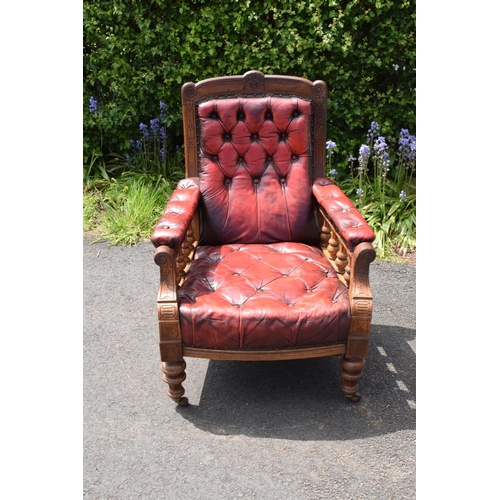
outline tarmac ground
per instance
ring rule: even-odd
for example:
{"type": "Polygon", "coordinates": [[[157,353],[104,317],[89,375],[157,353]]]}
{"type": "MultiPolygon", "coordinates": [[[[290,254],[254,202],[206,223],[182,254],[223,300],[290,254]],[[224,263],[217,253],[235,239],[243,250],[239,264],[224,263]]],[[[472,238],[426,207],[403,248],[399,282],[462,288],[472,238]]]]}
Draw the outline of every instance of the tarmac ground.
{"type": "Polygon", "coordinates": [[[167,395],[160,368],[156,306],[159,269],[153,260],[154,247],[148,242],[126,247],[108,247],[106,242],[91,244],[91,238],[85,237],[83,243],[83,482],[85,499],[218,500],[248,498],[267,500],[339,499],[400,500],[416,498],[416,270],[415,266],[376,261],[369,268],[374,304],[369,356],[360,384],[361,402],[352,404],[343,397],[340,387],[340,359],[336,357],[277,362],[232,362],[187,358],[185,389],[191,405],[179,408],[167,395]]]}

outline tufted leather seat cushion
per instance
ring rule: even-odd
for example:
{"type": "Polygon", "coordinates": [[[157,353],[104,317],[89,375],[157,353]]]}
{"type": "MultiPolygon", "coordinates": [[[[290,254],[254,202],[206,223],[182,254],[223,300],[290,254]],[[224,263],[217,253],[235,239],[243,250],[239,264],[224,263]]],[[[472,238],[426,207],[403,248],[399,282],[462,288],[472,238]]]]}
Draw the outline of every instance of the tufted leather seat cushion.
{"type": "Polygon", "coordinates": [[[179,293],[181,336],[185,345],[194,347],[234,349],[281,348],[328,344],[346,341],[350,320],[348,291],[319,249],[304,244],[287,242],[288,243],[209,246],[198,247],[186,280],[180,288],[179,293]]]}
{"type": "Polygon", "coordinates": [[[319,232],[314,216],[314,202],[311,193],[311,159],[310,144],[312,108],[311,102],[301,98],[268,96],[213,99],[199,104],[198,111],[200,126],[200,179],[202,226],[200,244],[218,245],[232,243],[269,243],[283,241],[294,241],[317,245],[319,232]]]}

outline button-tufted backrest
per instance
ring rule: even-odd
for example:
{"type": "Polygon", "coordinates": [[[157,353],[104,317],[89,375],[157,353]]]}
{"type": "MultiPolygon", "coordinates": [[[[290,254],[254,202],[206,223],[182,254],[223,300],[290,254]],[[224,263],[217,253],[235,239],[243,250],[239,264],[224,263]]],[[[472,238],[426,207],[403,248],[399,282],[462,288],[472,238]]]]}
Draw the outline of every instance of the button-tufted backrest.
{"type": "Polygon", "coordinates": [[[310,100],[294,97],[265,96],[261,97],[237,97],[207,100],[198,104],[198,132],[200,151],[199,171],[201,198],[201,227],[200,244],[299,242],[313,244],[318,242],[319,232],[315,220],[313,199],[311,194],[312,178],[312,156],[311,132],[313,108],[310,100]]]}

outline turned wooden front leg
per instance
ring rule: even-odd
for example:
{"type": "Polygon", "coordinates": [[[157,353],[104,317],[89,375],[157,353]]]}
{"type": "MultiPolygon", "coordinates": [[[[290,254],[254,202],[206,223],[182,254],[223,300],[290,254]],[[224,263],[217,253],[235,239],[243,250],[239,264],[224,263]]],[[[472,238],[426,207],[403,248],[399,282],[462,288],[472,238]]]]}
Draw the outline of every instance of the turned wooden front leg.
{"type": "Polygon", "coordinates": [[[341,387],[344,394],[348,399],[354,402],[358,402],[361,398],[361,397],[358,391],[358,382],[362,376],[365,363],[365,359],[353,360],[348,359],[343,356],[341,363],[341,374],[343,381],[342,387],[341,387]]]}
{"type": "Polygon", "coordinates": [[[180,406],[186,406],[188,403],[188,399],[183,396],[185,392],[182,383],[186,377],[185,370],[186,364],[184,360],[177,362],[162,362],[161,366],[163,373],[163,380],[168,384],[167,395],[180,406]]]}

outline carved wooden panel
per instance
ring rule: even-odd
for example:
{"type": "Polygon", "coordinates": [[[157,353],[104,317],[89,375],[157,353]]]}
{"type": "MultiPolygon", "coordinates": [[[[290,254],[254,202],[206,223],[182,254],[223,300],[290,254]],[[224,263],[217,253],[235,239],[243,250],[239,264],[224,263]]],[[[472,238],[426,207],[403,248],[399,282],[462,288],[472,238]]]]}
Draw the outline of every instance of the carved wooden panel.
{"type": "Polygon", "coordinates": [[[161,361],[168,362],[183,361],[182,343],[180,340],[162,340],[159,342],[161,361]]]}
{"type": "Polygon", "coordinates": [[[244,90],[248,92],[259,93],[265,92],[265,78],[263,73],[256,71],[251,71],[246,73],[243,77],[244,85],[244,90]]]}
{"type": "Polygon", "coordinates": [[[158,316],[159,320],[178,320],[178,308],[177,303],[158,303],[158,316]]]}
{"type": "Polygon", "coordinates": [[[160,336],[160,340],[167,340],[180,339],[181,337],[179,322],[175,321],[170,322],[160,321],[159,324],[160,336]]]}
{"type": "Polygon", "coordinates": [[[172,300],[176,298],[176,290],[177,286],[176,279],[176,273],[174,264],[172,261],[168,261],[160,267],[160,284],[158,296],[158,302],[163,301],[167,301],[172,300]]]}
{"type": "Polygon", "coordinates": [[[361,360],[365,358],[368,354],[369,340],[369,336],[363,337],[358,337],[350,336],[347,342],[346,355],[347,358],[355,360],[361,360]]]}

